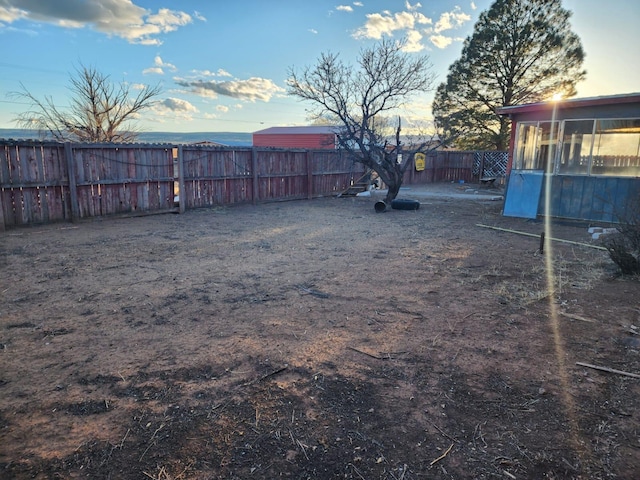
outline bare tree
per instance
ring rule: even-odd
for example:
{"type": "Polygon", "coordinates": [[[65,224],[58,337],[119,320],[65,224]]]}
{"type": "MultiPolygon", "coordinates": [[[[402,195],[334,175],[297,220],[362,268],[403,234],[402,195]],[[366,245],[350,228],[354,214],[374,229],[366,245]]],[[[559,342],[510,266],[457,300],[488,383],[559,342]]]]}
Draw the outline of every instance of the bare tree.
{"type": "Polygon", "coordinates": [[[315,105],[310,115],[316,119],[327,118],[336,126],[339,147],[348,152],[354,160],[375,171],[388,187],[388,192],[384,202],[390,203],[397,195],[402,184],[403,176],[415,153],[419,151],[426,151],[437,147],[431,139],[407,145],[404,150],[400,140],[401,125],[400,119],[392,129],[390,119],[414,94],[432,90],[435,78],[428,57],[424,56],[415,57],[403,51],[406,41],[385,40],[361,51],[355,67],[340,60],[338,54],[322,53],[315,66],[303,68],[300,72],[290,68],[288,82],[288,93],[315,105]]]}
{"type": "Polygon", "coordinates": [[[58,107],[50,96],[45,96],[43,100],[39,99],[21,84],[22,91],[11,93],[15,97],[28,100],[31,105],[31,109],[20,114],[15,121],[21,128],[37,129],[46,136],[50,136],[59,141],[88,142],[129,142],[137,139],[137,131],[132,122],[140,112],[153,104],[153,100],[161,91],[159,86],[144,86],[133,96],[131,85],[124,83],[117,85],[111,83],[108,76],[103,74],[94,68],[81,65],[70,79],[69,89],[71,93],[69,108],[58,107]]]}

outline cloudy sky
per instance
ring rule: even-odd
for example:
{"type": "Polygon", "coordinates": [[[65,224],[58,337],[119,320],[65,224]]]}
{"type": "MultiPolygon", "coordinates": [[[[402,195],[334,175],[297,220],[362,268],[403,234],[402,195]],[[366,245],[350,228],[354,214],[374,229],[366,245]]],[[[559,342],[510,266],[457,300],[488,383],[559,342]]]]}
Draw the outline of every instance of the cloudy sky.
{"type": "MultiPolygon", "coordinates": [[[[0,128],[16,128],[15,115],[29,106],[9,94],[25,87],[38,98],[51,97],[61,108],[68,104],[68,78],[81,64],[94,67],[117,83],[125,82],[134,89],[143,84],[161,85],[162,93],[155,107],[138,120],[144,130],[184,132],[213,131],[251,132],[272,126],[308,124],[304,103],[286,96],[285,88],[288,69],[313,65],[322,52],[339,53],[344,60],[351,62],[362,48],[382,38],[407,38],[407,51],[429,56],[439,83],[445,79],[448,66],[459,57],[463,39],[470,35],[481,11],[487,10],[493,0],[424,0],[414,3],[403,0],[363,0],[343,3],[321,0],[0,0],[0,128]]],[[[637,60],[637,47],[640,43],[640,0],[563,0],[562,5],[573,12],[572,29],[580,36],[587,54],[587,80],[577,87],[581,97],[640,91],[640,64],[637,60]]],[[[424,95],[413,102],[406,112],[407,118],[430,118],[432,95],[424,95]]]]}

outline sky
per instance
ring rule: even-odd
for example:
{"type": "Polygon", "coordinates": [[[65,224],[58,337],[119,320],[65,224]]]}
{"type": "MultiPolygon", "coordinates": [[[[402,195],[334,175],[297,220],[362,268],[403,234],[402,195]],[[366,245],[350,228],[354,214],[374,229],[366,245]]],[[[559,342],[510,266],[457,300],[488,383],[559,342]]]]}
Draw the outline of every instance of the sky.
{"type": "MultiPolygon", "coordinates": [[[[470,36],[481,12],[486,11],[494,0],[420,0],[362,0],[347,2],[325,0],[0,0],[0,128],[17,128],[15,117],[30,106],[23,100],[10,94],[25,88],[38,98],[51,97],[56,105],[63,107],[69,103],[69,79],[80,66],[94,67],[116,84],[126,84],[134,94],[141,85],[161,86],[162,92],[154,106],[137,118],[137,125],[144,131],[191,132],[252,132],[274,126],[309,125],[308,104],[285,94],[288,71],[314,65],[322,53],[337,53],[347,63],[353,63],[361,50],[384,38],[408,38],[408,54],[428,56],[436,79],[435,87],[446,79],[448,68],[460,55],[464,39],[470,36]]],[[[586,80],[577,85],[578,97],[640,92],[640,27],[640,0],[562,0],[562,6],[572,12],[571,28],[581,39],[585,53],[586,80]]],[[[409,122],[431,119],[432,92],[413,98],[404,113],[409,122]]]]}

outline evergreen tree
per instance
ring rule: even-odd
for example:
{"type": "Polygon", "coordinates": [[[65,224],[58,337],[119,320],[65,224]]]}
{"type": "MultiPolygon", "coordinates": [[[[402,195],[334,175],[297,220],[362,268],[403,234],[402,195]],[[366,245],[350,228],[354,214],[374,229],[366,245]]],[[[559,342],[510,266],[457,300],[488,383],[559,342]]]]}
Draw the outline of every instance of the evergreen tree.
{"type": "Polygon", "coordinates": [[[487,11],[481,14],[472,35],[465,40],[461,57],[450,66],[446,81],[437,88],[433,108],[436,125],[449,137],[456,137],[456,147],[466,149],[489,149],[504,150],[508,148],[510,120],[495,113],[495,109],[505,106],[549,100],[556,93],[566,98],[576,95],[575,85],[585,77],[586,73],[582,68],[584,54],[579,37],[571,31],[569,20],[571,12],[562,8],[560,0],[496,0],[487,11]]]}

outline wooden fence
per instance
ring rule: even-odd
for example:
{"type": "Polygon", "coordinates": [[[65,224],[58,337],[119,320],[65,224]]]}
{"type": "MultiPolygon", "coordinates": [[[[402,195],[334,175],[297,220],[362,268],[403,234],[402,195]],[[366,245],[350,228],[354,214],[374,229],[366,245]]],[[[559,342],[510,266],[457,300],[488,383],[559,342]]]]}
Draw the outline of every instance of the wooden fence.
{"type": "MultiPolygon", "coordinates": [[[[169,212],[209,206],[294,199],[306,199],[342,193],[366,171],[361,164],[355,163],[339,150],[288,150],[240,147],[217,147],[193,145],[89,144],[0,140],[0,231],[8,227],[120,214],[169,212]]],[[[473,172],[474,152],[437,152],[427,157],[425,170],[418,172],[409,167],[405,179],[406,183],[415,184],[446,181],[472,182],[478,175],[473,172]]]]}
{"type": "Polygon", "coordinates": [[[478,180],[477,176],[473,174],[474,158],[475,152],[445,151],[436,151],[426,157],[425,162],[425,169],[421,171],[416,171],[415,168],[408,168],[405,177],[404,183],[411,184],[420,184],[444,182],[456,182],[463,181],[467,184],[478,180]]]}

